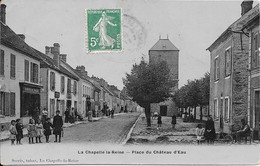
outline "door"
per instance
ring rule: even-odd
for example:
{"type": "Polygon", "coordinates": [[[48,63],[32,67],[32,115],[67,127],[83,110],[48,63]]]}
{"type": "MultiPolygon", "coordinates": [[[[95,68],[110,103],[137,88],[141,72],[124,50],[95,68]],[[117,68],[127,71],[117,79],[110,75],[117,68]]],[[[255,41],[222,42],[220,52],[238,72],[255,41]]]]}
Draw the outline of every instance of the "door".
{"type": "Polygon", "coordinates": [[[167,106],[160,106],[160,115],[163,116],[167,116],[167,106]]]}
{"type": "Polygon", "coordinates": [[[260,91],[255,91],[255,107],[254,105],[255,111],[254,109],[255,115],[255,130],[258,131],[258,138],[260,141],[260,91]]]}

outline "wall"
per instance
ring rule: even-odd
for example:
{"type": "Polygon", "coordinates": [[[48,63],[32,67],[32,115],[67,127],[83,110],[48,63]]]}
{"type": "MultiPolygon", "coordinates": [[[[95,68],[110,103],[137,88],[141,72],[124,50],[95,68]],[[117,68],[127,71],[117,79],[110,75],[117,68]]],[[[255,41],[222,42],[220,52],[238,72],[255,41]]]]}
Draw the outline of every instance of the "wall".
{"type": "MultiPolygon", "coordinates": [[[[232,89],[231,80],[232,74],[233,72],[231,70],[231,76],[227,77],[225,75],[225,52],[230,46],[232,51],[234,51],[234,49],[232,46],[232,36],[228,36],[230,37],[223,42],[211,52],[210,77],[210,114],[213,118],[215,122],[215,126],[218,131],[220,127],[220,105],[221,107],[220,100],[222,98],[229,97],[230,99],[230,107],[231,109],[232,97],[232,89]],[[219,80],[215,81],[214,74],[214,61],[217,56],[220,58],[220,73],[219,80]],[[218,117],[214,117],[214,99],[218,99],[218,117]]],[[[224,121],[224,131],[227,132],[229,131],[229,123],[231,119],[231,117],[229,121],[224,121]]],[[[231,57],[233,57],[233,54],[231,54],[231,57]]]]}
{"type": "MultiPolygon", "coordinates": [[[[149,62],[152,63],[150,62],[166,61],[170,70],[170,77],[174,80],[178,80],[179,74],[179,51],[173,51],[165,50],[160,51],[150,50],[149,53],[149,62]]],[[[175,105],[175,103],[171,100],[169,100],[164,102],[158,103],[152,103],[151,106],[151,112],[160,112],[160,106],[163,105],[167,105],[167,116],[172,116],[173,114],[177,114],[178,110],[178,109],[175,105]]],[[[173,90],[177,90],[178,88],[178,82],[173,88],[173,90]]]]}
{"type": "MultiPolygon", "coordinates": [[[[5,74],[4,76],[0,76],[0,84],[4,86],[3,90],[1,91],[8,92],[15,92],[15,116],[1,116],[0,118],[1,124],[5,124],[9,125],[10,121],[19,118],[21,118],[20,113],[20,89],[19,82],[25,82],[24,77],[24,61],[25,59],[29,61],[29,65],[30,63],[31,62],[36,63],[40,68],[40,62],[23,54],[3,45],[0,45],[2,50],[4,50],[5,54],[4,65],[5,74]],[[15,70],[16,72],[15,79],[10,79],[10,57],[11,53],[15,55],[16,57],[16,62],[15,70]]],[[[29,120],[29,117],[23,117],[22,120],[24,124],[27,124],[29,120]]],[[[39,76],[38,80],[40,81],[40,74],[38,74],[39,76]]],[[[7,125],[4,125],[5,130],[6,129],[7,125]]],[[[29,75],[29,79],[30,81],[30,77],[29,75]]],[[[41,69],[37,70],[40,71],[40,70],[41,69]]],[[[30,76],[30,71],[29,74],[30,76]]],[[[30,83],[33,84],[35,83],[30,83]]],[[[35,84],[38,85],[40,84],[35,84]]]]}

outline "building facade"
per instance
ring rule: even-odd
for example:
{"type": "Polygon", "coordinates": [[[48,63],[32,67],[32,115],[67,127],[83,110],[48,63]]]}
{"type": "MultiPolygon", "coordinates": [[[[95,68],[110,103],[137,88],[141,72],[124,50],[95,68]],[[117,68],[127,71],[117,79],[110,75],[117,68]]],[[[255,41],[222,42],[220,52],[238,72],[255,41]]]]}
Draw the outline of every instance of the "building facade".
{"type": "Polygon", "coordinates": [[[240,30],[247,22],[256,16],[259,11],[259,7],[257,6],[252,9],[252,1],[245,1],[241,4],[242,10],[242,16],[225,30],[220,36],[208,49],[210,53],[210,113],[214,118],[216,130],[220,130],[228,133],[239,128],[241,119],[248,119],[248,115],[247,111],[248,105],[248,71],[249,49],[249,39],[246,33],[240,30]]]}
{"type": "MultiPolygon", "coordinates": [[[[168,39],[159,39],[159,40],[149,51],[149,63],[155,63],[159,61],[166,61],[170,70],[170,76],[172,80],[177,81],[178,81],[179,74],[179,50],[173,45],[171,41],[167,38],[168,39]]],[[[167,99],[169,100],[159,103],[152,103],[151,106],[151,112],[158,112],[163,116],[171,116],[178,113],[178,110],[175,104],[171,98],[167,99]]],[[[172,93],[174,93],[174,91],[178,89],[178,83],[174,86],[173,84],[172,93]]]]}
{"type": "Polygon", "coordinates": [[[61,65],[61,61],[66,61],[66,54],[60,54],[60,46],[58,43],[54,43],[52,47],[45,46],[45,54],[39,51],[35,50],[42,59],[41,62],[41,72],[42,82],[43,88],[41,92],[41,109],[46,108],[48,111],[48,116],[51,117],[55,116],[56,110],[60,110],[63,116],[66,109],[77,108],[78,80],[79,80],[77,76],[66,69],[61,65]]]}
{"type": "Polygon", "coordinates": [[[260,53],[259,55],[260,46],[259,41],[260,43],[259,20],[259,12],[258,10],[258,14],[247,23],[242,29],[243,31],[247,31],[249,36],[249,46],[248,73],[249,71],[248,78],[248,112],[247,110],[249,126],[250,125],[253,129],[254,133],[254,138],[260,140],[260,53]]]}
{"type": "Polygon", "coordinates": [[[84,66],[77,66],[75,71],[79,76],[80,77],[79,84],[79,96],[78,94],[79,110],[78,108],[79,112],[84,116],[82,117],[87,117],[90,110],[91,112],[93,107],[94,101],[94,87],[91,81],[90,82],[90,77],[88,77],[88,75],[87,71],[86,71],[84,66]]]}
{"type": "Polygon", "coordinates": [[[40,59],[30,46],[25,43],[25,36],[16,34],[6,23],[5,12],[6,14],[6,5],[1,4],[1,18],[0,22],[1,26],[0,61],[0,120],[1,130],[8,129],[11,120],[16,120],[17,118],[21,118],[24,124],[28,123],[29,119],[35,116],[39,113],[40,103],[40,92],[42,87],[40,83],[40,59]]]}

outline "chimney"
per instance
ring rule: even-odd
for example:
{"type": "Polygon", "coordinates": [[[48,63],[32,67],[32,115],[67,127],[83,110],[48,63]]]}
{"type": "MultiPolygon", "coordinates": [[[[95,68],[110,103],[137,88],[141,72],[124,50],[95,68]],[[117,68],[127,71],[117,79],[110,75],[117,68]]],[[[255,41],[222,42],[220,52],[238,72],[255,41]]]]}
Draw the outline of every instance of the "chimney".
{"type": "Polygon", "coordinates": [[[60,54],[61,61],[62,59],[65,63],[66,62],[67,56],[67,54],[60,54]]]}
{"type": "Polygon", "coordinates": [[[241,4],[241,16],[242,16],[246,13],[252,9],[253,1],[254,0],[244,0],[241,4]]]}
{"type": "Polygon", "coordinates": [[[76,70],[82,74],[84,75],[82,76],[88,76],[88,72],[86,71],[85,70],[85,66],[78,66],[77,65],[76,70]]]}
{"type": "Polygon", "coordinates": [[[58,67],[60,66],[60,45],[58,43],[54,43],[53,46],[55,47],[51,47],[51,53],[53,54],[53,58],[55,66],[58,67]]]}
{"type": "Polygon", "coordinates": [[[3,23],[6,24],[6,5],[5,4],[1,4],[1,9],[0,14],[1,18],[0,18],[3,23]]]}
{"type": "Polygon", "coordinates": [[[25,41],[25,35],[23,34],[18,34],[19,37],[24,41],[25,41]]]}
{"type": "Polygon", "coordinates": [[[45,47],[45,53],[47,56],[50,52],[50,47],[46,46],[45,47]]]}

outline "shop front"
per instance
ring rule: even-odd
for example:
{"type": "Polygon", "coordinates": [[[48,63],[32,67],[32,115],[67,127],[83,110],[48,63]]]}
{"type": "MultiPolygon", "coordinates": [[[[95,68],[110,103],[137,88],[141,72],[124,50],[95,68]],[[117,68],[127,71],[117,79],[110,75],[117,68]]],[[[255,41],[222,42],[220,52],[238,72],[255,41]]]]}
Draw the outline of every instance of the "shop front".
{"type": "Polygon", "coordinates": [[[30,118],[38,119],[40,114],[40,94],[42,86],[26,83],[20,83],[21,96],[20,101],[21,99],[21,110],[20,114],[22,119],[23,119],[23,123],[28,123],[30,118]]]}

